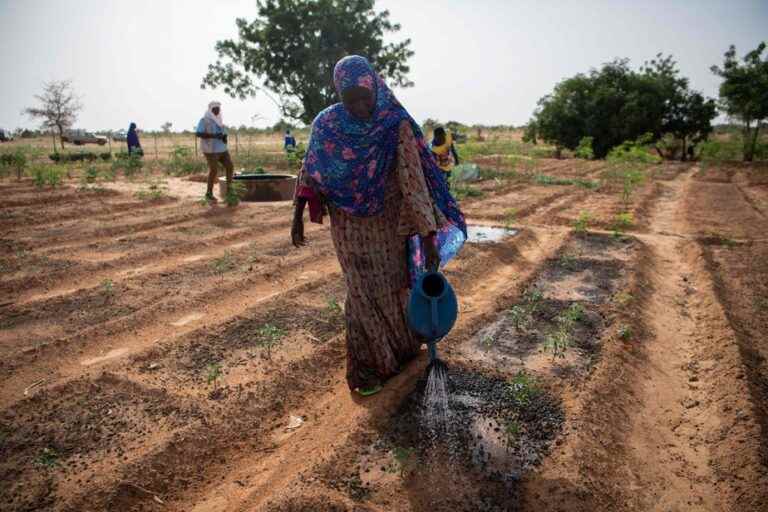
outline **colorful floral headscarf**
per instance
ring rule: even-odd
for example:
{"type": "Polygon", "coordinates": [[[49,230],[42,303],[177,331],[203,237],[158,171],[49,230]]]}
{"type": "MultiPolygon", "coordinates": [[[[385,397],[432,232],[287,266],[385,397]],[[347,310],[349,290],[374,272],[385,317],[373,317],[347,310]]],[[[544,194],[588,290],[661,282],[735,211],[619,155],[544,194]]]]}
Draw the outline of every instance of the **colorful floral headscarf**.
{"type": "MultiPolygon", "coordinates": [[[[443,264],[456,254],[466,239],[466,223],[457,203],[450,193],[443,173],[434,160],[419,126],[401,105],[367,60],[360,56],[349,56],[340,60],[335,66],[333,78],[338,95],[350,87],[359,86],[370,90],[375,97],[375,107],[370,120],[363,121],[352,116],[340,102],[327,108],[315,117],[304,168],[320,193],[333,205],[349,214],[357,216],[371,216],[382,213],[386,179],[397,157],[400,122],[406,120],[411,124],[418,145],[422,169],[434,203],[450,222],[439,231],[437,239],[443,264]]],[[[423,265],[418,236],[409,241],[414,265],[423,265]]]]}

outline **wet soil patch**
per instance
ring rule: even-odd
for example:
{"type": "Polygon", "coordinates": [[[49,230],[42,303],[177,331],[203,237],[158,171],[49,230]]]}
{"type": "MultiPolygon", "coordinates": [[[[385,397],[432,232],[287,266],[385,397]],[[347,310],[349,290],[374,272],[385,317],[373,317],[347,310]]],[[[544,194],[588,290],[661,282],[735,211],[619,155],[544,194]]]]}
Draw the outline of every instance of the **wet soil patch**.
{"type": "MultiPolygon", "coordinates": [[[[518,482],[525,473],[539,464],[559,432],[564,421],[563,405],[531,376],[526,374],[510,381],[502,377],[485,374],[467,367],[452,365],[449,372],[448,383],[450,413],[446,425],[433,429],[425,422],[423,405],[427,379],[422,377],[414,391],[405,398],[395,415],[381,429],[381,435],[370,446],[358,465],[360,474],[352,476],[347,487],[368,489],[369,475],[378,471],[397,473],[406,493],[414,510],[517,510],[515,496],[518,482]]],[[[350,496],[359,500],[368,494],[350,496]]]]}

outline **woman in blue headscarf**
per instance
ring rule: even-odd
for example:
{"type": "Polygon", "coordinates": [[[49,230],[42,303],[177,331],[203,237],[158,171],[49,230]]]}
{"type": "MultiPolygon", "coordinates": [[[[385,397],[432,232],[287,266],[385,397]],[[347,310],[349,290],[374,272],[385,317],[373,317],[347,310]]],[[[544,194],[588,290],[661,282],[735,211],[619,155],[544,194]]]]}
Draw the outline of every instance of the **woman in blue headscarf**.
{"type": "Polygon", "coordinates": [[[364,57],[348,55],[335,65],[333,80],[341,102],[324,110],[314,120],[308,149],[297,185],[292,235],[294,246],[304,245],[303,210],[308,202],[311,221],[322,223],[323,213],[330,213],[332,238],[347,286],[345,309],[347,352],[347,379],[350,389],[366,395],[378,392],[385,380],[399,372],[401,366],[418,354],[421,343],[409,330],[406,319],[408,289],[418,273],[445,263],[457,253],[466,239],[466,224],[456,202],[449,192],[444,176],[434,159],[419,127],[364,57]]]}
{"type": "Polygon", "coordinates": [[[129,128],[126,139],[127,141],[128,151],[129,155],[134,154],[142,155],[143,153],[138,136],[136,123],[131,122],[129,128]]]}

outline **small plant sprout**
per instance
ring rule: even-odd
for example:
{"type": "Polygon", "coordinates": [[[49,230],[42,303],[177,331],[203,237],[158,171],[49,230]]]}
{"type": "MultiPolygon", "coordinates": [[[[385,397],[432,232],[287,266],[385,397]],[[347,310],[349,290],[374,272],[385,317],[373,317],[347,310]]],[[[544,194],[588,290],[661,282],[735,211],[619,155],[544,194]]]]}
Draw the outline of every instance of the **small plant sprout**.
{"type": "Polygon", "coordinates": [[[613,224],[613,233],[614,237],[618,237],[624,232],[628,229],[632,227],[634,223],[634,218],[632,212],[623,212],[625,213],[620,213],[615,216],[613,224]]]}
{"type": "Polygon", "coordinates": [[[212,363],[207,366],[206,371],[206,380],[209,385],[213,384],[214,389],[217,389],[219,381],[223,375],[221,363],[212,363]]]}
{"type": "Polygon", "coordinates": [[[397,446],[393,448],[392,453],[397,472],[399,473],[401,478],[405,478],[414,468],[417,462],[417,459],[414,448],[408,448],[397,446]]]}
{"type": "Polygon", "coordinates": [[[626,291],[621,291],[616,294],[614,298],[615,303],[621,306],[625,306],[631,302],[634,298],[632,294],[626,291]]]}
{"type": "Polygon", "coordinates": [[[54,449],[46,447],[40,452],[35,460],[35,464],[49,468],[52,468],[60,465],[59,460],[58,462],[59,455],[54,449]]]}
{"type": "Polygon", "coordinates": [[[504,227],[507,229],[511,229],[517,220],[517,209],[513,208],[505,211],[504,216],[504,227]]]}
{"type": "Polygon", "coordinates": [[[544,342],[544,351],[552,351],[553,360],[557,358],[565,358],[566,352],[570,345],[570,336],[567,330],[561,326],[553,332],[547,335],[544,342]]]}
{"type": "Polygon", "coordinates": [[[563,253],[558,259],[559,265],[563,268],[571,271],[576,270],[577,264],[576,257],[572,255],[567,253],[563,253]]]}
{"type": "Polygon", "coordinates": [[[621,327],[620,325],[618,332],[619,338],[623,340],[624,341],[628,341],[632,338],[633,334],[632,329],[630,326],[626,325],[622,325],[621,327]]]}
{"type": "Polygon", "coordinates": [[[222,276],[223,279],[223,274],[234,269],[235,267],[235,262],[231,251],[227,250],[221,257],[217,258],[212,262],[212,266],[215,273],[222,276]]]}
{"type": "Polygon", "coordinates": [[[286,334],[285,330],[273,324],[267,323],[260,327],[257,332],[257,343],[258,345],[267,349],[268,354],[271,353],[272,347],[276,345],[286,334]]]}
{"type": "Polygon", "coordinates": [[[335,317],[343,313],[343,308],[338,302],[338,300],[332,296],[327,299],[326,310],[329,317],[335,317]]]}
{"type": "Polygon", "coordinates": [[[245,186],[241,183],[237,181],[232,181],[231,186],[227,186],[227,191],[225,197],[225,202],[228,206],[233,207],[239,204],[241,195],[245,192],[245,186]]]}
{"type": "Polygon", "coordinates": [[[104,279],[101,284],[101,292],[106,296],[112,296],[114,293],[114,284],[112,280],[110,279],[104,279]]]}
{"type": "Polygon", "coordinates": [[[517,441],[519,437],[520,433],[520,426],[519,422],[515,419],[510,419],[505,423],[504,430],[507,438],[507,442],[511,444],[517,441]]]}
{"type": "Polygon", "coordinates": [[[574,222],[574,231],[578,233],[586,233],[589,227],[591,220],[591,216],[590,212],[582,211],[579,216],[574,222]]]}
{"type": "Polygon", "coordinates": [[[573,323],[581,322],[586,319],[586,315],[584,309],[582,305],[578,303],[574,303],[565,311],[564,315],[567,321],[573,323]]]}
{"type": "Polygon", "coordinates": [[[539,392],[538,385],[534,376],[531,375],[524,370],[520,370],[509,383],[507,389],[516,405],[520,407],[527,407],[539,392]]]}
{"type": "Polygon", "coordinates": [[[493,345],[494,341],[494,337],[492,335],[488,334],[482,337],[481,344],[487,348],[489,348],[493,345]]]}

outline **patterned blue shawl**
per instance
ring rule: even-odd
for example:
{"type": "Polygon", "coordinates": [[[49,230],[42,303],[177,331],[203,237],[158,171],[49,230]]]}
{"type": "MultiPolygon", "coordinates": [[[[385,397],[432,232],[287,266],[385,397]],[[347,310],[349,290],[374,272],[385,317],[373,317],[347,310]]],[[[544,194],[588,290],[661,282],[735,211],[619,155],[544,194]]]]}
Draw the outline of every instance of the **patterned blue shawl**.
{"type": "MultiPolygon", "coordinates": [[[[456,254],[466,239],[466,223],[456,201],[450,193],[443,173],[437,165],[420,128],[365,58],[360,56],[347,56],[335,65],[333,80],[338,94],[351,87],[358,86],[369,89],[375,97],[375,110],[369,120],[363,121],[353,117],[340,102],[327,108],[313,120],[311,136],[305,160],[305,169],[318,191],[333,205],[349,214],[357,216],[372,216],[381,213],[384,207],[385,183],[397,157],[400,122],[407,119],[418,143],[422,169],[434,203],[450,222],[439,230],[437,238],[443,265],[456,254]]],[[[422,267],[421,242],[417,236],[409,240],[413,265],[422,267]]]]}

